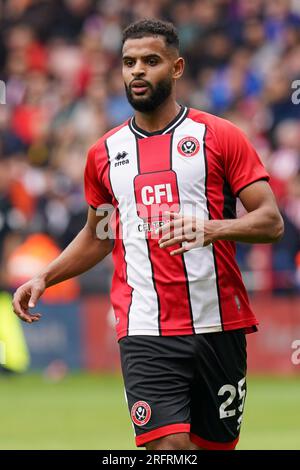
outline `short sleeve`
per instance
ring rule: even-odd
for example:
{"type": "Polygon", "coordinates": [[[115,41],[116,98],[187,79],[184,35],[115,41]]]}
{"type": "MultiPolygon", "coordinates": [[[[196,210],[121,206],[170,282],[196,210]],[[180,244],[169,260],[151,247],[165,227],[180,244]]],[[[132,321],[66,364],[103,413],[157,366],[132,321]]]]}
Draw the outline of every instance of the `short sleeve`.
{"type": "Polygon", "coordinates": [[[269,181],[269,176],[257,153],[244,134],[241,130],[228,121],[219,119],[219,124],[222,120],[221,126],[220,123],[217,130],[217,137],[221,148],[220,150],[223,161],[226,179],[230,185],[232,192],[236,196],[247,186],[257,181],[262,180],[269,181]]]}
{"type": "Polygon", "coordinates": [[[111,203],[111,196],[103,182],[103,174],[105,173],[104,162],[102,166],[104,168],[99,168],[99,162],[102,163],[100,158],[98,164],[96,164],[97,150],[100,151],[96,146],[93,146],[88,152],[84,175],[84,187],[85,197],[87,202],[91,207],[95,209],[99,206],[106,203],[111,203]]]}

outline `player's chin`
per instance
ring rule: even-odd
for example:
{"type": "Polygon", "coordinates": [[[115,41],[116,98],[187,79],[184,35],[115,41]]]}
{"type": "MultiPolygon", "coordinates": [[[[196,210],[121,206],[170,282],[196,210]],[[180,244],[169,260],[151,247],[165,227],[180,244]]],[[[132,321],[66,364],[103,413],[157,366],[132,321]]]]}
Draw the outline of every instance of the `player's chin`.
{"type": "Polygon", "coordinates": [[[154,106],[152,101],[151,98],[142,96],[137,99],[135,99],[131,100],[131,104],[136,111],[145,112],[151,112],[157,107],[155,106],[154,106]]]}
{"type": "Polygon", "coordinates": [[[131,98],[132,102],[134,103],[138,103],[143,102],[147,103],[149,102],[151,97],[149,93],[149,90],[148,90],[143,93],[132,93],[131,98]]]}
{"type": "Polygon", "coordinates": [[[145,104],[147,107],[148,101],[148,99],[142,96],[138,96],[140,97],[134,97],[134,98],[131,102],[133,106],[135,105],[139,106],[137,105],[143,104],[141,105],[145,104]]]}

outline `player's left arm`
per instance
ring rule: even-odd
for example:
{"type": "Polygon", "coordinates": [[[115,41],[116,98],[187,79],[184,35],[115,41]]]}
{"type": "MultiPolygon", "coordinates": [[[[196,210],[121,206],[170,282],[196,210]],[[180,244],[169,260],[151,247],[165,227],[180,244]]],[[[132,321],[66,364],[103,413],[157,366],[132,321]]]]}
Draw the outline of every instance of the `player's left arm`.
{"type": "Polygon", "coordinates": [[[162,235],[159,241],[160,248],[165,248],[180,243],[185,243],[180,248],[173,251],[169,254],[180,254],[193,248],[201,246],[206,246],[218,240],[224,240],[251,243],[274,243],[278,241],[282,238],[284,231],[284,224],[271,188],[267,182],[262,180],[252,183],[239,192],[239,197],[248,213],[238,219],[222,220],[200,220],[195,217],[169,213],[170,221],[163,226],[160,231],[162,235]]]}
{"type": "Polygon", "coordinates": [[[282,217],[280,213],[273,193],[269,185],[266,181],[258,181],[244,188],[238,196],[248,213],[237,219],[214,221],[215,220],[208,221],[207,230],[205,237],[212,242],[219,240],[226,240],[250,243],[274,243],[278,241],[282,238],[284,231],[284,226],[282,217]]]}

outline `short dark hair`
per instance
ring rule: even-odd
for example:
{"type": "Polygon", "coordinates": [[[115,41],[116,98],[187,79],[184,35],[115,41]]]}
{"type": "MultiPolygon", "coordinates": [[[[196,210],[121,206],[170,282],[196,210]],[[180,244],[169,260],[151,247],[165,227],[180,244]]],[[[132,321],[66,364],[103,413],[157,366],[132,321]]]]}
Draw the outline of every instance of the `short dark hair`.
{"type": "Polygon", "coordinates": [[[163,36],[165,40],[167,46],[173,47],[179,50],[179,40],[177,31],[175,27],[172,23],[156,19],[143,19],[135,22],[126,27],[123,32],[122,43],[123,46],[127,39],[133,39],[142,38],[148,36],[163,36]]]}

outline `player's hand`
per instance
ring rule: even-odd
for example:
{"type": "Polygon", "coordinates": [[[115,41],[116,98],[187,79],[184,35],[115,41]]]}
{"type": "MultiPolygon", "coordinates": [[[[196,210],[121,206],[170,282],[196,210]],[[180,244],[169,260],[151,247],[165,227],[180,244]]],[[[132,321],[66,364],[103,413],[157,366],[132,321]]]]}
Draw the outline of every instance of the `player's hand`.
{"type": "Polygon", "coordinates": [[[23,321],[29,323],[35,322],[39,320],[42,315],[38,313],[30,314],[29,309],[35,307],[37,301],[46,289],[46,284],[42,279],[38,278],[34,278],[22,285],[17,289],[14,295],[12,304],[14,313],[23,321]]]}
{"type": "Polygon", "coordinates": [[[163,225],[157,232],[162,235],[158,243],[161,248],[166,248],[178,244],[183,244],[181,247],[170,252],[170,255],[179,255],[194,248],[206,246],[212,242],[212,237],[207,232],[206,222],[210,222],[208,221],[200,220],[192,216],[185,216],[172,212],[165,212],[165,215],[171,219],[163,225]]]}

